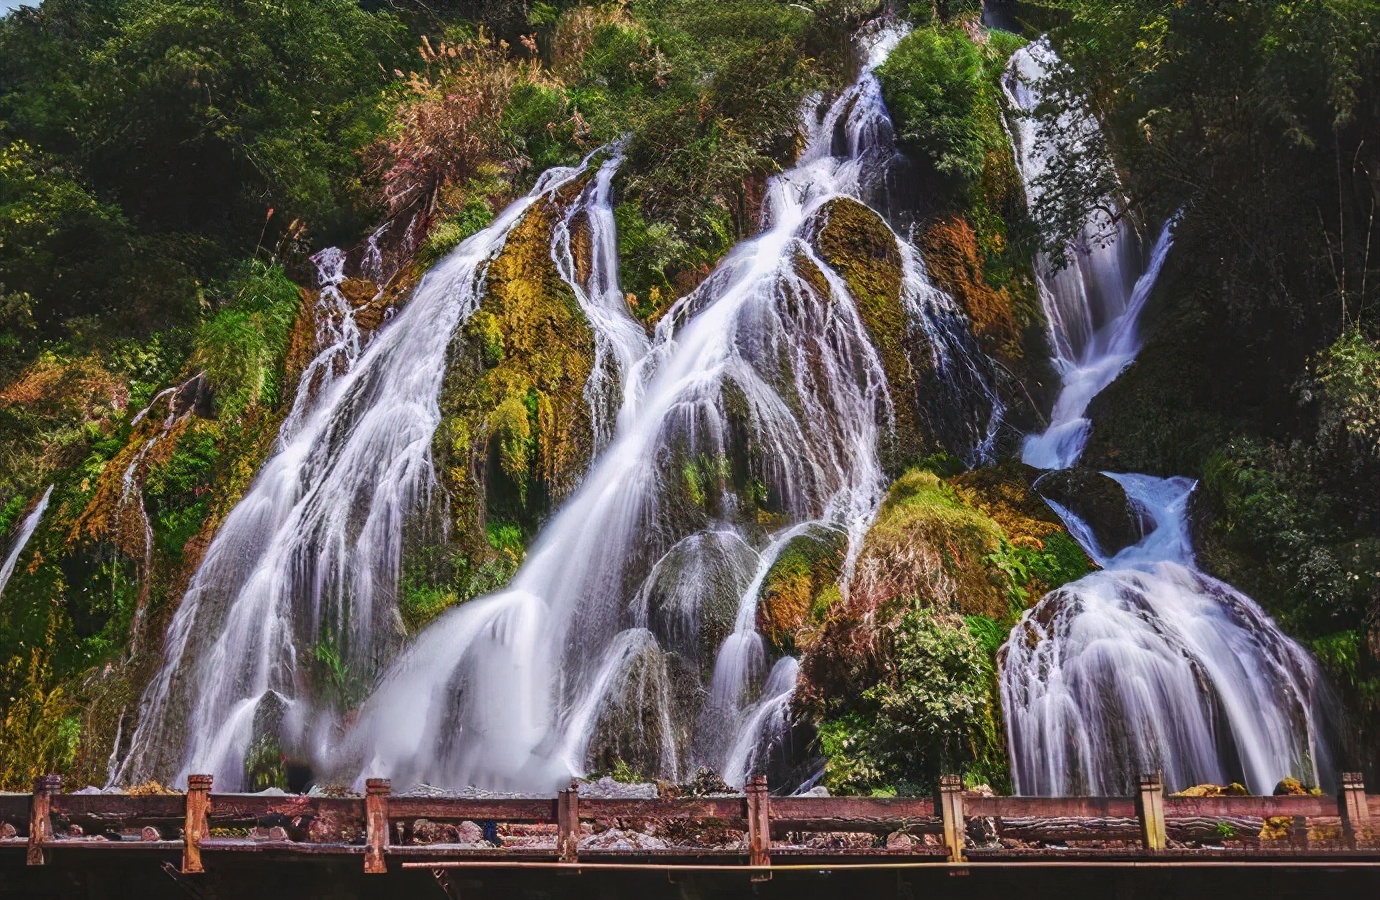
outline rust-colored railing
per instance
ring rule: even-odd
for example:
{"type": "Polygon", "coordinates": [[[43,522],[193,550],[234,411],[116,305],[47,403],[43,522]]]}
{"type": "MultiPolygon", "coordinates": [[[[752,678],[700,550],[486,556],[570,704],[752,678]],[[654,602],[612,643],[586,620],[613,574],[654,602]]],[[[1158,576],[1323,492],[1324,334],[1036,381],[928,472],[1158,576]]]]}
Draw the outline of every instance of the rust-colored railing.
{"type": "Polygon", "coordinates": [[[1235,861],[1328,859],[1380,865],[1380,795],[1367,795],[1359,775],[1346,773],[1336,797],[1314,795],[1166,797],[1158,775],[1143,776],[1136,797],[1045,798],[988,796],[964,791],[957,776],[944,776],[934,798],[770,797],[760,776],[747,785],[744,796],[661,799],[596,799],[580,796],[574,785],[551,799],[470,799],[392,795],[388,780],[370,779],[364,797],[213,794],[211,776],[191,776],[185,795],[62,794],[57,776],[36,778],[32,795],[0,795],[0,847],[24,847],[29,865],[43,865],[54,849],[148,849],[181,852],[183,874],[204,872],[204,853],[258,850],[308,854],[360,854],[365,873],[383,873],[393,861],[405,866],[604,865],[626,863],[743,869],[759,873],[774,865],[965,865],[1038,858],[1041,847],[1058,846],[1063,860],[1076,848],[1086,859],[1191,861],[1196,855],[1235,861]],[[600,847],[586,839],[596,827],[642,831],[647,823],[713,831],[720,839],[707,845],[600,847]],[[478,823],[524,829],[536,839],[501,847],[480,841],[458,844],[462,824],[473,839],[478,823]],[[810,842],[810,836],[873,835],[863,842],[810,842]],[[1256,839],[1265,822],[1276,839],[1256,839]],[[1235,854],[1220,852],[1239,835],[1235,854]]]}

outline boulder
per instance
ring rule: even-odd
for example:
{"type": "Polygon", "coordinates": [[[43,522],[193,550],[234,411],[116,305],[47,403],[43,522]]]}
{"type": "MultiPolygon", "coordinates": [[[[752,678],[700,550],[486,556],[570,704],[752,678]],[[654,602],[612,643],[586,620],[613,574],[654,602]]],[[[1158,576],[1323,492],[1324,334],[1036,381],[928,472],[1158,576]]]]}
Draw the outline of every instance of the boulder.
{"type": "Polygon", "coordinates": [[[1306,795],[1310,792],[1304,787],[1300,781],[1292,777],[1287,777],[1278,782],[1273,791],[1274,796],[1289,795],[1306,795]]]}
{"type": "Polygon", "coordinates": [[[1139,542],[1152,526],[1129,500],[1122,486],[1109,476],[1090,469],[1074,468],[1049,473],[1036,480],[1035,489],[1040,495],[1070,511],[1087,525],[1102,554],[1109,557],[1139,542]]]}

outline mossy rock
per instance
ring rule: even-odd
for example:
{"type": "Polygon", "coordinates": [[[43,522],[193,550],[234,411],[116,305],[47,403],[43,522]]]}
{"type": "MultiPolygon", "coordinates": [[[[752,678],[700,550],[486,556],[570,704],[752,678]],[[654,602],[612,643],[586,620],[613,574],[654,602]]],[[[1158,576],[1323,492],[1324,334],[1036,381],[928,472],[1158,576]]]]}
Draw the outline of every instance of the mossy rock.
{"type": "Polygon", "coordinates": [[[440,400],[442,419],[432,445],[437,467],[450,499],[452,543],[457,551],[477,566],[494,556],[484,529],[490,517],[519,523],[525,532],[532,533],[555,503],[572,491],[588,465],[592,449],[592,428],[583,392],[593,364],[594,336],[571,290],[562,282],[550,256],[550,234],[560,210],[550,203],[534,205],[510,234],[507,244],[489,266],[487,291],[480,308],[454,337],[440,400]]]}
{"type": "Polygon", "coordinates": [[[792,655],[809,642],[808,632],[822,623],[830,608],[841,596],[837,587],[847,548],[846,534],[832,529],[818,528],[794,538],[782,549],[763,580],[757,599],[757,629],[776,651],[792,655]]]}
{"type": "Polygon", "coordinates": [[[654,566],[635,601],[637,616],[653,634],[661,646],[680,655],[707,676],[712,670],[717,650],[733,629],[741,596],[750,585],[756,569],[756,553],[734,533],[710,531],[693,534],[674,545],[654,566]]]}
{"type": "Polygon", "coordinates": [[[639,780],[652,778],[671,769],[682,770],[682,748],[687,746],[692,728],[698,716],[702,692],[699,687],[701,677],[696,667],[677,653],[664,653],[649,646],[631,660],[604,700],[589,744],[590,752],[585,764],[590,771],[629,771],[639,780]]]}
{"type": "Polygon", "coordinates": [[[938,449],[923,428],[920,414],[923,386],[934,374],[934,362],[928,345],[912,326],[901,300],[902,261],[893,232],[874,212],[854,201],[842,198],[829,202],[818,214],[820,223],[814,242],[821,259],[844,280],[881,360],[888,380],[895,411],[896,445],[886,456],[887,467],[895,470],[907,460],[918,458],[938,449]]]}
{"type": "Polygon", "coordinates": [[[1099,551],[1110,557],[1140,541],[1154,525],[1131,502],[1122,486],[1109,476],[1088,468],[1075,468],[1050,472],[1038,478],[1035,488],[1041,495],[1074,513],[1088,526],[1097,542],[1099,551]]]}
{"type": "Polygon", "coordinates": [[[923,252],[927,270],[937,285],[953,296],[965,310],[972,324],[974,332],[985,352],[1013,367],[1023,359],[1022,328],[1018,315],[1017,305],[1025,285],[1011,283],[995,286],[989,282],[977,236],[967,218],[959,213],[930,222],[919,235],[918,243],[923,252]]]}
{"type": "Polygon", "coordinates": [[[909,470],[895,482],[864,541],[849,588],[851,601],[881,611],[893,609],[902,601],[956,613],[1002,619],[1008,615],[1011,605],[1001,575],[989,565],[989,558],[1001,549],[1005,536],[1000,526],[991,518],[963,502],[959,494],[935,474],[922,470],[909,470]]]}
{"type": "Polygon", "coordinates": [[[1045,540],[1054,534],[1067,534],[1062,521],[1031,486],[1044,472],[1014,459],[1004,461],[994,466],[981,467],[957,475],[948,481],[964,501],[994,520],[1003,530],[1013,546],[1043,550],[1045,540]]]}
{"type": "Polygon", "coordinates": [[[1245,786],[1236,782],[1225,785],[1205,784],[1191,786],[1181,791],[1171,794],[1172,797],[1213,797],[1236,796],[1246,796],[1250,793],[1245,786]]]}

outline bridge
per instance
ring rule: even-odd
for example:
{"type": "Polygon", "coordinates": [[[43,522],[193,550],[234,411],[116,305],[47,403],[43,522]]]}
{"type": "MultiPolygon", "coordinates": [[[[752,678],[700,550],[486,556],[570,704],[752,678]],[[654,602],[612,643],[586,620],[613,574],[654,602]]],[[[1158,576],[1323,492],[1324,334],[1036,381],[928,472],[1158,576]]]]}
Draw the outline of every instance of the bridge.
{"type": "Polygon", "coordinates": [[[31,794],[0,794],[0,869],[27,866],[91,868],[146,859],[198,897],[196,884],[219,866],[241,866],[252,860],[345,864],[366,877],[421,869],[442,886],[460,879],[515,872],[594,876],[603,873],[652,873],[665,879],[694,874],[736,879],[745,886],[799,873],[969,873],[989,869],[1041,870],[1091,868],[1357,871],[1380,885],[1380,794],[1367,795],[1360,776],[1348,773],[1335,796],[1166,796],[1159,775],[1145,775],[1135,797],[1011,797],[965,792],[957,776],[945,776],[933,798],[773,797],[762,777],[751,780],[742,795],[645,799],[582,797],[576,784],[549,799],[471,799],[393,794],[388,780],[369,780],[364,797],[214,793],[210,775],[191,776],[187,792],[141,795],[63,793],[57,776],[38,777],[31,794]]]}

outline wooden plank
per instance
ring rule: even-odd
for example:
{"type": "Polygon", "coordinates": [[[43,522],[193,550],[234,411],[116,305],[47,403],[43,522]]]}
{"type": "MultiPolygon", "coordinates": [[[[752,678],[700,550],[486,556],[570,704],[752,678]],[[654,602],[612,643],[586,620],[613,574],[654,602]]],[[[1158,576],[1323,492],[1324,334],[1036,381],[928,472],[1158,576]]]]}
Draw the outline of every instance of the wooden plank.
{"type": "Polygon", "coordinates": [[[204,872],[201,857],[201,842],[208,834],[208,817],[211,807],[210,792],[213,780],[212,775],[202,774],[189,775],[187,793],[185,799],[183,834],[184,842],[181,870],[182,874],[195,874],[204,872]]]}
{"type": "Polygon", "coordinates": [[[1164,811],[1166,819],[1181,818],[1264,818],[1280,816],[1333,817],[1338,816],[1337,801],[1331,797],[1306,795],[1284,795],[1278,796],[1218,797],[1165,797],[1164,811]]]}
{"type": "Polygon", "coordinates": [[[964,793],[964,804],[968,817],[1007,818],[1093,819],[1098,818],[1135,818],[1135,800],[1129,797],[1080,797],[1058,798],[1036,797],[988,797],[971,793],[964,793]]]}
{"type": "Polygon", "coordinates": [[[889,833],[901,825],[921,821],[939,821],[935,803],[930,798],[874,798],[783,797],[772,799],[772,817],[774,830],[784,822],[789,822],[791,831],[855,831],[873,833],[889,833]]]}
{"type": "Polygon", "coordinates": [[[557,846],[559,857],[563,862],[576,862],[578,858],[578,846],[580,839],[580,820],[578,786],[573,780],[568,788],[559,792],[557,800],[557,846]]]}
{"type": "Polygon", "coordinates": [[[56,795],[52,800],[52,813],[60,831],[67,825],[78,825],[86,834],[95,834],[104,831],[116,831],[148,825],[175,827],[183,824],[185,799],[182,795],[155,795],[134,797],[115,795],[68,795],[56,795]]]}
{"type": "Polygon", "coordinates": [[[748,844],[750,865],[760,867],[770,865],[771,842],[770,807],[766,776],[762,775],[755,775],[747,782],[745,794],[746,815],[748,826],[748,844]]]}
{"type": "Polygon", "coordinates": [[[52,839],[51,801],[53,796],[60,791],[61,779],[56,775],[44,775],[34,779],[34,791],[30,803],[29,834],[27,848],[27,865],[44,865],[46,861],[43,845],[52,839]]]}
{"type": "Polygon", "coordinates": [[[1002,817],[995,823],[1000,837],[1029,842],[1097,841],[1101,840],[1134,842],[1139,845],[1141,837],[1139,819],[1132,817],[1104,818],[1055,817],[1002,817]]]}
{"type": "Polygon", "coordinates": [[[210,824],[214,827],[242,827],[286,820],[296,820],[329,812],[348,817],[364,818],[363,798],[329,798],[298,795],[276,796],[216,793],[211,796],[210,824]]]}
{"type": "Polygon", "coordinates": [[[774,837],[796,832],[822,832],[865,833],[883,836],[902,829],[915,833],[942,833],[942,825],[933,801],[927,798],[842,798],[820,797],[785,797],[771,799],[771,826],[774,837]]]}
{"type": "Polygon", "coordinates": [[[1137,814],[1141,827],[1142,847],[1148,851],[1157,852],[1167,848],[1163,785],[1159,773],[1141,775],[1139,782],[1139,793],[1137,799],[1137,814]]]}
{"type": "Polygon", "coordinates": [[[1354,849],[1370,838],[1371,820],[1369,808],[1364,790],[1364,781],[1362,773],[1354,772],[1344,772],[1341,776],[1338,794],[1338,807],[1344,839],[1350,848],[1354,849]]]}
{"type": "Polygon", "coordinates": [[[365,811],[366,825],[366,852],[364,860],[364,873],[369,874],[386,874],[387,869],[385,857],[388,841],[388,806],[391,783],[388,779],[366,779],[365,811]]]}
{"type": "Polygon", "coordinates": [[[960,863],[964,861],[964,852],[966,841],[966,828],[964,802],[961,777],[955,775],[941,775],[936,805],[940,810],[942,825],[943,842],[948,851],[948,857],[951,862],[960,863]]]}
{"type": "Polygon", "coordinates": [[[583,798],[580,804],[582,819],[640,818],[657,819],[673,818],[715,819],[744,822],[744,797],[722,797],[718,798],[689,798],[669,800],[624,800],[583,798]]]}
{"type": "MultiPolygon", "coordinates": [[[[476,800],[447,798],[389,797],[389,817],[395,820],[424,818],[437,821],[469,820],[474,821],[490,820],[513,823],[554,823],[556,819],[556,799],[494,799],[476,800]]],[[[583,805],[597,801],[584,801],[583,805]]]]}

